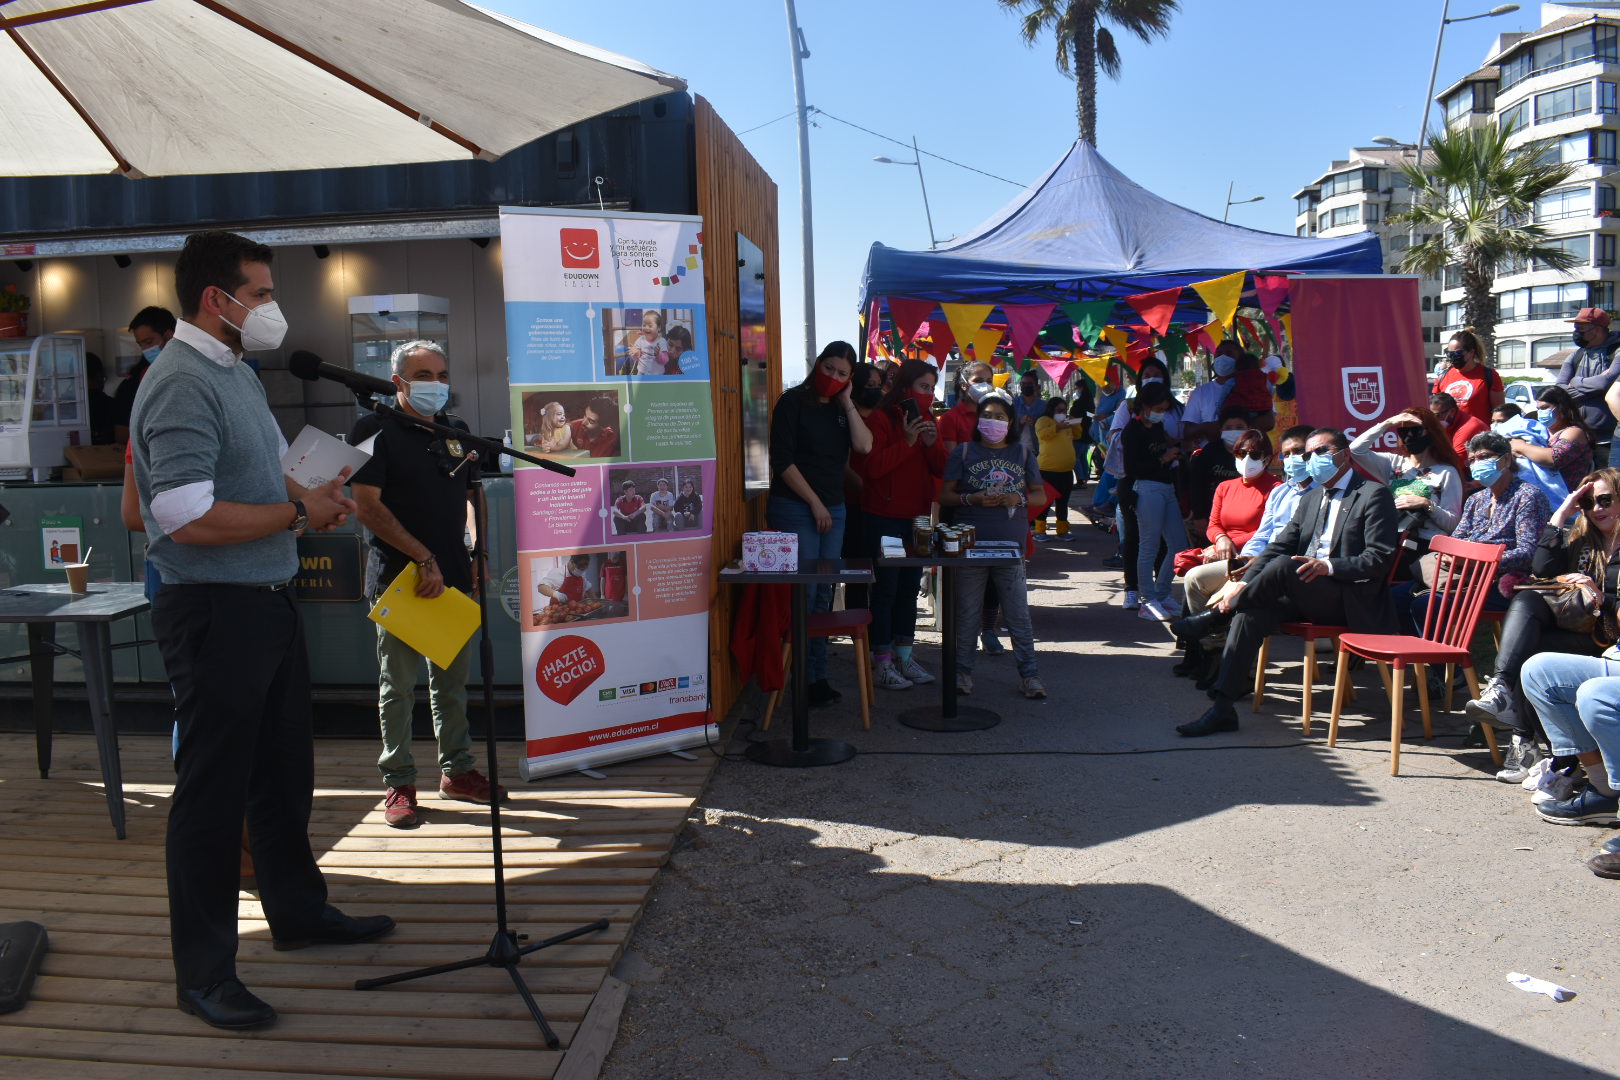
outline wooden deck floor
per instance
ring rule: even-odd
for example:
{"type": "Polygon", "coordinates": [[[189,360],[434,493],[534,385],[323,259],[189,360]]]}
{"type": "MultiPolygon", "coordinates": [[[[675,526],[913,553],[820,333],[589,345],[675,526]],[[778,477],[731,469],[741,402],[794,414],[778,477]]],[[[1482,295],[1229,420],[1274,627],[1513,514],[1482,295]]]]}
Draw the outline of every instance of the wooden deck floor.
{"type": "Polygon", "coordinates": [[[353,981],[482,954],[494,928],[486,809],[426,797],[419,829],[391,830],[382,820],[373,742],[321,741],[311,836],[335,904],[354,914],[388,913],[400,928],[384,941],[353,947],[274,952],[256,899],[242,894],[239,969],[244,982],[279,1009],[281,1020],[265,1032],[238,1035],[215,1031],[174,1008],[163,860],[164,805],[173,784],[165,737],[122,737],[129,839],[114,838],[89,736],[58,736],[51,779],[38,779],[31,735],[0,735],[0,921],[34,920],[47,926],[51,947],[27,1007],[0,1018],[0,1076],[22,1080],[95,1080],[159,1076],[181,1080],[266,1080],[317,1075],[421,1080],[596,1075],[582,1066],[605,1049],[596,1031],[567,1059],[581,1026],[615,1028],[616,1004],[586,1014],[626,941],[651,885],[716,759],[704,752],[696,763],[666,756],[606,768],[604,781],[575,775],[515,786],[502,818],[511,926],[535,941],[604,917],[610,928],[545,950],[524,960],[526,981],[562,1040],[563,1051],[549,1052],[503,971],[482,967],[366,992],[351,990],[353,981]]]}

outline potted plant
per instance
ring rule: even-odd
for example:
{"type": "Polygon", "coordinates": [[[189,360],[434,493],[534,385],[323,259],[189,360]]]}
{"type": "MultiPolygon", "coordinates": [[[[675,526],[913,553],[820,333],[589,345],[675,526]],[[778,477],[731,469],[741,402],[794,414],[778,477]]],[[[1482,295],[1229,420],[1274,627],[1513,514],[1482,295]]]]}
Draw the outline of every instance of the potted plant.
{"type": "Polygon", "coordinates": [[[15,284],[9,284],[0,289],[0,338],[18,338],[27,336],[27,312],[30,306],[30,297],[20,292],[15,284]]]}

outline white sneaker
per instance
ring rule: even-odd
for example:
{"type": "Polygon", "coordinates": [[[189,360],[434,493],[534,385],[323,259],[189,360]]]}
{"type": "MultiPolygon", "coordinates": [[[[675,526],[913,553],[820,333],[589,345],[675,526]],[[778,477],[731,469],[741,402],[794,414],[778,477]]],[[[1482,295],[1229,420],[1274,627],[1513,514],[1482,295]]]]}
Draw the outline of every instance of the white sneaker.
{"type": "Polygon", "coordinates": [[[973,688],[973,682],[970,674],[959,672],[956,677],[956,693],[963,696],[971,695],[973,688]]]}
{"type": "Polygon", "coordinates": [[[874,673],[873,681],[876,688],[891,690],[900,690],[909,689],[914,683],[903,675],[892,661],[877,664],[874,673]]]}
{"type": "Polygon", "coordinates": [[[1512,687],[1500,676],[1491,676],[1478,698],[1467,701],[1464,707],[1465,716],[1479,723],[1487,723],[1497,727],[1519,727],[1512,687]]]}
{"type": "Polygon", "coordinates": [[[1045,689],[1038,677],[1030,676],[1022,679],[1020,685],[1020,691],[1026,699],[1043,699],[1047,696],[1045,689]]]}
{"type": "Polygon", "coordinates": [[[1164,601],[1149,600],[1141,603],[1138,612],[1138,617],[1145,620],[1160,622],[1168,622],[1177,617],[1179,614],[1172,614],[1164,601]]]}
{"type": "Polygon", "coordinates": [[[1125,610],[1134,610],[1138,608],[1140,603],[1138,591],[1133,590],[1127,590],[1124,594],[1122,605],[1125,610]]]}
{"type": "Polygon", "coordinates": [[[1523,782],[1535,763],[1543,759],[1541,750],[1532,737],[1527,734],[1514,733],[1510,745],[1505,753],[1503,767],[1494,775],[1498,781],[1511,784],[1523,782]]]}
{"type": "Polygon", "coordinates": [[[908,658],[902,662],[896,664],[899,673],[913,684],[925,684],[934,682],[934,676],[923,667],[913,658],[908,658]]]}

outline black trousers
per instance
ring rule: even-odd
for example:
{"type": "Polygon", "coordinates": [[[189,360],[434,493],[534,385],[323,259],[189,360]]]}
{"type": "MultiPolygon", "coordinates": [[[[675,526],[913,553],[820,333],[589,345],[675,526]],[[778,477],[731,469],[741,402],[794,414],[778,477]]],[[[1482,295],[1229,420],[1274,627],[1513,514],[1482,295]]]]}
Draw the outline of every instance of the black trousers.
{"type": "Polygon", "coordinates": [[[308,834],[314,778],[309,666],[301,619],[293,593],[227,585],[165,585],[154,602],[153,626],[175,694],[179,736],[176,783],[168,820],[166,857],[174,967],[180,987],[199,987],[235,977],[240,845],[244,818],[248,826],[261,900],[274,937],[298,936],[317,927],[325,910],[326,886],[310,848],[308,834]]]}
{"type": "Polygon", "coordinates": [[[1324,624],[1346,624],[1345,602],[1346,586],[1324,576],[1308,583],[1298,576],[1296,563],[1287,558],[1277,558],[1239,593],[1237,612],[1230,623],[1215,690],[1223,697],[1235,701],[1252,691],[1254,664],[1262,644],[1283,622],[1302,621],[1324,624]]]}
{"type": "Polygon", "coordinates": [[[1539,652],[1563,652],[1584,655],[1598,655],[1602,650],[1594,641],[1590,633],[1579,633],[1558,628],[1554,613],[1543,596],[1537,592],[1520,591],[1515,593],[1504,620],[1496,662],[1496,673],[1518,690],[1520,670],[1529,658],[1539,652]]]}
{"type": "MultiPolygon", "coordinates": [[[[853,501],[845,499],[845,528],[841,551],[843,558],[868,558],[871,548],[871,542],[868,538],[868,515],[853,501]]],[[[844,584],[844,605],[846,610],[870,607],[870,589],[868,584],[844,584]]]]}

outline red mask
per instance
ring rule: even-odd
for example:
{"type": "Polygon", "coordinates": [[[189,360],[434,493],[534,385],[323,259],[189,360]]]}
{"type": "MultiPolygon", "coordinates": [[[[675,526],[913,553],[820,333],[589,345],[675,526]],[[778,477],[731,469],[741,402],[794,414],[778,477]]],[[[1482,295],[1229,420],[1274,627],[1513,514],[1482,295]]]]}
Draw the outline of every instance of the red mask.
{"type": "Polygon", "coordinates": [[[934,398],[931,393],[924,393],[913,391],[910,396],[916,401],[919,408],[920,415],[926,418],[931,415],[934,398]]]}
{"type": "Polygon", "coordinates": [[[840,393],[848,382],[848,379],[838,379],[828,374],[818,366],[814,373],[814,387],[819,396],[830,398],[840,393]]]}

